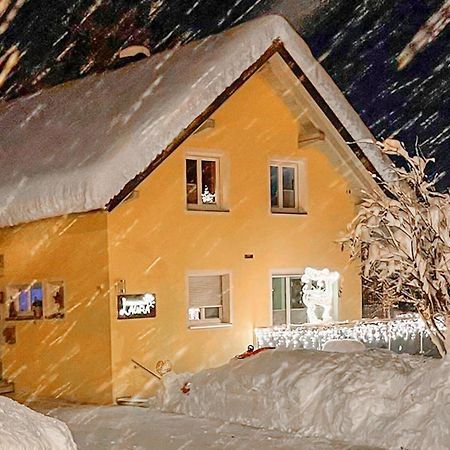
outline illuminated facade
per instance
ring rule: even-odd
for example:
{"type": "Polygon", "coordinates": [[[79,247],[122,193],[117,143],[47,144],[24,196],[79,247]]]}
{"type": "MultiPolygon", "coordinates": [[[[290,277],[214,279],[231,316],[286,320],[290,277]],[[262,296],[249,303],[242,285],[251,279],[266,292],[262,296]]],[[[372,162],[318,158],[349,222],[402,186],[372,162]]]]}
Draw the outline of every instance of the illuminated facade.
{"type": "MultiPolygon", "coordinates": [[[[3,375],[14,380],[18,397],[56,397],[86,402],[110,403],[120,396],[153,394],[160,381],[135,366],[132,359],[154,370],[158,361],[170,360],[175,372],[193,371],[222,364],[254,342],[256,328],[361,318],[361,283],[358,267],[349,263],[349,258],[336,242],[353,218],[361,189],[378,189],[365,156],[348,145],[349,133],[311,83],[305,85],[285,49],[276,42],[222,96],[179,135],[136,181],[131,182],[103,210],[55,216],[3,228],[0,232],[0,254],[4,255],[2,325],[11,339],[2,346],[3,375]]],[[[339,96],[334,107],[346,101],[339,96]]],[[[108,173],[98,176],[107,183],[108,173]]]]}

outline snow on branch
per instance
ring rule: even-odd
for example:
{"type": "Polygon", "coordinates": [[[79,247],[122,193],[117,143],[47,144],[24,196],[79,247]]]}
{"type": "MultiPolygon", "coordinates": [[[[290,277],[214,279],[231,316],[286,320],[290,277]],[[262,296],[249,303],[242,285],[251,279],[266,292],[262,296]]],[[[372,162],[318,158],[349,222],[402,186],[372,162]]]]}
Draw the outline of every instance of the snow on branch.
{"type": "Polygon", "coordinates": [[[445,336],[437,325],[437,321],[450,316],[450,194],[435,191],[436,177],[430,180],[426,173],[427,165],[434,160],[423,158],[417,151],[415,156],[410,156],[401,143],[393,139],[388,139],[382,143],[376,143],[385,154],[397,157],[401,162],[400,166],[393,165],[394,181],[384,182],[383,185],[386,195],[376,191],[363,193],[363,198],[357,215],[349,226],[349,235],[342,240],[343,245],[349,248],[353,259],[361,259],[362,274],[368,284],[387,307],[400,301],[413,303],[429,328],[434,342],[443,356],[446,352],[445,336]]]}

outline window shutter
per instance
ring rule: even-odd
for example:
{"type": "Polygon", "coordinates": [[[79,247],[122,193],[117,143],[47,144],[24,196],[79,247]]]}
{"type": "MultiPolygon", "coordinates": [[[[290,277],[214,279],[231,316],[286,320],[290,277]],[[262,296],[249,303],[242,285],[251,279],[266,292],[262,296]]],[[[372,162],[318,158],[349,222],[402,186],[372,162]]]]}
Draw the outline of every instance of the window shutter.
{"type": "Polygon", "coordinates": [[[201,307],[218,305],[222,305],[222,277],[219,275],[215,275],[211,276],[197,276],[189,277],[189,301],[190,307],[201,307]]]}

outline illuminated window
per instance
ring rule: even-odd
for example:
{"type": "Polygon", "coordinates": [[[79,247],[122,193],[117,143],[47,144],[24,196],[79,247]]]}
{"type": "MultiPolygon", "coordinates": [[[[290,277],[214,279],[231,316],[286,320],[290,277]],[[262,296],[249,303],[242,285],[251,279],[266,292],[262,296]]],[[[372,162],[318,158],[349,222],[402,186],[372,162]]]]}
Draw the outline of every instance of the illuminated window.
{"type": "Polygon", "coordinates": [[[11,320],[16,319],[35,319],[48,318],[60,318],[64,317],[64,283],[61,281],[52,281],[50,282],[33,282],[29,284],[11,285],[6,288],[7,298],[7,311],[6,309],[7,318],[11,320]]]}
{"type": "Polygon", "coordinates": [[[220,275],[208,275],[188,276],[188,283],[189,307],[188,313],[190,326],[196,326],[226,323],[230,323],[230,278],[228,274],[222,274],[220,275]]]}
{"type": "Polygon", "coordinates": [[[304,190],[305,185],[304,166],[303,162],[293,163],[285,162],[279,163],[271,163],[270,168],[270,182],[271,210],[275,213],[294,213],[305,212],[305,207],[304,190]]]}
{"type": "Polygon", "coordinates": [[[7,287],[7,317],[12,319],[15,318],[33,318],[38,319],[42,318],[43,298],[43,287],[41,282],[36,282],[26,285],[16,285],[7,287]]]}
{"type": "Polygon", "coordinates": [[[326,269],[319,270],[307,267],[302,275],[274,275],[272,278],[272,321],[274,326],[281,325],[295,325],[305,323],[319,323],[337,320],[338,312],[339,284],[339,274],[326,269]]]}
{"type": "Polygon", "coordinates": [[[302,300],[303,292],[302,294],[303,283],[301,280],[301,275],[280,276],[272,276],[272,310],[273,324],[274,326],[281,325],[306,323],[307,319],[306,307],[302,300]]]}
{"type": "Polygon", "coordinates": [[[186,201],[188,209],[217,209],[220,205],[219,165],[219,158],[210,158],[189,156],[186,160],[186,201]]]}

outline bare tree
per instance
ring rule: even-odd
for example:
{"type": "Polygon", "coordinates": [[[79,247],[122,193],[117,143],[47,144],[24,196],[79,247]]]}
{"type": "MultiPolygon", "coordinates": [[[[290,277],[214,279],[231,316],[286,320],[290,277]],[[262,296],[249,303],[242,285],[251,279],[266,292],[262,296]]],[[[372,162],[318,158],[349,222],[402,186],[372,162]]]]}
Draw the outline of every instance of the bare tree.
{"type": "Polygon", "coordinates": [[[351,250],[352,259],[360,259],[362,275],[372,288],[383,295],[384,304],[393,305],[399,301],[412,302],[428,328],[432,339],[443,357],[450,349],[450,342],[443,330],[443,320],[449,325],[450,309],[450,194],[436,191],[434,185],[439,177],[430,180],[426,174],[426,167],[432,160],[423,158],[418,151],[416,156],[411,157],[399,141],[388,139],[382,143],[376,143],[384,153],[395,156],[400,159],[401,165],[392,167],[395,181],[383,183],[384,194],[376,191],[365,192],[356,217],[349,226],[349,234],[341,242],[351,250]]]}

